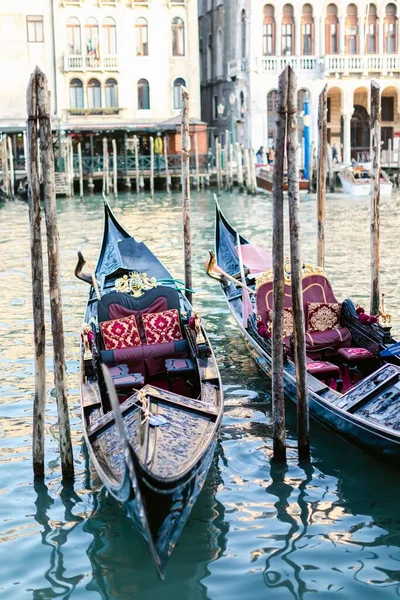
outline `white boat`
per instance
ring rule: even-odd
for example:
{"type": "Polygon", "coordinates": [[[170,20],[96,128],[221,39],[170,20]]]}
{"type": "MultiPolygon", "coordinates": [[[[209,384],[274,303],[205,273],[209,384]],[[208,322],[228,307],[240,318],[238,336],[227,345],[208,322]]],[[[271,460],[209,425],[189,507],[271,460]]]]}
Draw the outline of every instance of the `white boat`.
{"type": "MultiPolygon", "coordinates": [[[[347,167],[343,169],[338,173],[344,192],[353,196],[368,196],[371,192],[371,171],[370,164],[366,164],[353,167],[347,167]]],[[[392,183],[386,173],[381,168],[380,173],[380,190],[381,196],[390,196],[392,189],[392,183]]]]}

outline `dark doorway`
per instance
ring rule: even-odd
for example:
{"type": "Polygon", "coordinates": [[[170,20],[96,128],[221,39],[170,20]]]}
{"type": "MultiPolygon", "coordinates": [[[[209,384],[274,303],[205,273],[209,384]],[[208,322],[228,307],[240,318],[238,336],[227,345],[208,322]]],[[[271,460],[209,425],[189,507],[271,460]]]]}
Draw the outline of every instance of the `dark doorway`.
{"type": "Polygon", "coordinates": [[[351,119],[351,158],[361,162],[364,161],[369,160],[370,148],[370,129],[369,116],[367,111],[363,106],[357,105],[354,108],[354,112],[351,119]]]}

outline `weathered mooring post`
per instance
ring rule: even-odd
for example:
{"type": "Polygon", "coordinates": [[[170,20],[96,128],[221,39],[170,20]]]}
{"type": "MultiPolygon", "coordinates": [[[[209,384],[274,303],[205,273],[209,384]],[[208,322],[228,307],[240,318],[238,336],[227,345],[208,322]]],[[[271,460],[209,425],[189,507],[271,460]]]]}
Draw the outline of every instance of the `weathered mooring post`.
{"type": "Polygon", "coordinates": [[[35,391],[33,405],[33,438],[32,443],[34,476],[44,476],[44,428],[46,397],[45,346],[45,322],[43,262],[41,236],[41,223],[40,190],[38,158],[37,85],[35,71],[31,76],[27,92],[27,122],[26,126],[27,160],[27,173],[29,185],[28,189],[31,259],[34,337],[35,363],[35,391]]]}
{"type": "Polygon", "coordinates": [[[41,149],[45,212],[47,239],[49,278],[49,288],[54,360],[54,370],[58,415],[60,452],[62,472],[64,477],[72,477],[74,473],[73,458],[68,410],[68,404],[66,388],[65,361],[64,332],[62,313],[61,288],[59,269],[60,260],[59,255],[59,235],[57,225],[53,142],[50,117],[50,99],[47,80],[43,72],[36,68],[35,73],[37,84],[38,118],[40,123],[39,132],[41,149]]]}
{"type": "Polygon", "coordinates": [[[219,141],[217,141],[216,144],[216,164],[217,186],[217,190],[218,194],[220,193],[222,185],[222,180],[221,159],[221,145],[219,141]]]}
{"type": "Polygon", "coordinates": [[[109,167],[108,146],[108,142],[106,137],[104,137],[103,140],[103,195],[108,195],[109,193],[109,167]]]}
{"type": "Polygon", "coordinates": [[[250,151],[250,164],[251,184],[251,194],[255,195],[257,190],[256,175],[256,167],[254,157],[255,157],[255,153],[253,148],[251,148],[250,151]]]}
{"type": "Polygon", "coordinates": [[[245,178],[245,185],[247,194],[251,194],[251,181],[250,164],[249,151],[246,147],[244,150],[244,156],[245,178]]]}
{"type": "Polygon", "coordinates": [[[1,146],[2,168],[2,175],[3,187],[5,195],[9,200],[10,197],[10,181],[8,164],[7,147],[7,137],[9,136],[4,135],[1,141],[1,146]]]}
{"type": "Polygon", "coordinates": [[[113,194],[115,199],[119,198],[118,197],[118,180],[117,159],[117,150],[116,141],[114,137],[112,141],[113,157],[113,194]]]}
{"type": "Polygon", "coordinates": [[[243,179],[243,174],[242,153],[242,149],[241,144],[237,143],[235,144],[236,148],[237,172],[237,181],[240,194],[241,192],[242,194],[244,190],[243,179]]]}
{"type": "Polygon", "coordinates": [[[13,153],[11,139],[8,135],[7,138],[7,143],[9,163],[9,181],[10,195],[11,199],[14,199],[15,193],[15,185],[14,162],[13,153]]]}
{"type": "Polygon", "coordinates": [[[164,153],[165,167],[166,185],[166,189],[168,196],[170,193],[170,179],[169,175],[168,156],[168,138],[166,135],[164,138],[164,153]]]}
{"type": "Polygon", "coordinates": [[[224,178],[225,190],[229,190],[229,146],[230,134],[228,130],[225,130],[225,134],[224,155],[224,178]]]}
{"type": "Polygon", "coordinates": [[[232,191],[233,189],[233,145],[234,144],[230,143],[229,148],[229,190],[232,191]]]}
{"type": "Polygon", "coordinates": [[[134,142],[135,162],[135,170],[136,186],[136,190],[137,194],[138,194],[140,190],[139,169],[139,152],[138,154],[139,146],[139,141],[137,136],[134,136],[134,142]]]}
{"type": "Polygon", "coordinates": [[[150,138],[150,191],[151,197],[154,197],[154,139],[151,135],[150,138]]]}
{"type": "MultiPolygon", "coordinates": [[[[294,335],[294,360],[296,369],[298,453],[301,460],[309,458],[309,418],[306,361],[305,332],[302,287],[302,269],[300,235],[299,202],[299,186],[297,162],[297,79],[293,70],[289,65],[288,71],[287,130],[288,193],[290,236],[291,276],[294,335]]],[[[326,142],[325,144],[325,156],[326,154],[326,142]]]]}
{"type": "Polygon", "coordinates": [[[317,254],[317,265],[324,269],[325,264],[325,230],[326,208],[326,187],[327,165],[327,86],[326,84],[319,97],[318,114],[318,131],[319,135],[318,140],[319,147],[318,152],[317,179],[317,219],[318,223],[317,254]]]}
{"type": "Polygon", "coordinates": [[[192,258],[191,235],[190,210],[190,146],[189,123],[189,94],[187,88],[181,85],[182,97],[181,139],[182,153],[182,196],[183,218],[184,250],[184,263],[186,296],[189,302],[192,303],[192,258]]]}
{"type": "Polygon", "coordinates": [[[77,147],[78,157],[79,178],[79,186],[80,200],[83,201],[84,192],[83,183],[83,173],[82,158],[81,143],[79,142],[77,147]]]}
{"type": "MultiPolygon", "coordinates": [[[[286,124],[288,84],[288,66],[279,76],[278,87],[277,114],[276,124],[275,157],[273,171],[273,248],[272,252],[273,264],[273,299],[274,303],[272,333],[272,406],[273,428],[273,453],[275,460],[286,461],[286,438],[283,370],[283,335],[284,291],[284,220],[283,185],[286,124]]],[[[245,158],[248,162],[248,152],[246,148],[245,158]]],[[[248,175],[245,180],[248,186],[248,175]]]]}
{"type": "Polygon", "coordinates": [[[371,261],[371,290],[370,313],[373,315],[378,314],[380,302],[380,211],[379,207],[380,199],[380,171],[381,131],[380,118],[381,106],[380,87],[375,81],[371,81],[371,96],[370,116],[371,138],[371,159],[372,163],[371,176],[371,194],[370,227],[371,261]]]}
{"type": "Polygon", "coordinates": [[[194,137],[195,158],[195,162],[196,180],[196,188],[199,193],[200,190],[200,182],[199,167],[199,163],[198,146],[197,133],[195,132],[193,137],[194,137]]]}

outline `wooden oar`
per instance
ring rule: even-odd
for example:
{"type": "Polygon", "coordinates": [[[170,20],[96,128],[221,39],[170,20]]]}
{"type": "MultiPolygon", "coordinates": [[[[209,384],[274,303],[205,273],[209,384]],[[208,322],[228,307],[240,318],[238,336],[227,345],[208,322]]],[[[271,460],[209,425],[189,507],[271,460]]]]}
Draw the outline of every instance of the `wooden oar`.
{"type": "Polygon", "coordinates": [[[95,275],[94,268],[88,263],[86,261],[80,251],[78,251],[78,262],[75,268],[74,274],[78,278],[90,284],[92,284],[96,294],[97,299],[100,301],[101,297],[97,281],[95,275]],[[88,275],[83,272],[83,267],[86,265],[88,267],[90,275],[88,275]]]}
{"type": "Polygon", "coordinates": [[[217,265],[216,260],[215,253],[209,249],[210,258],[206,261],[205,266],[206,272],[210,277],[220,281],[225,278],[231,281],[236,284],[236,285],[245,289],[250,293],[255,294],[255,291],[247,286],[224,271],[217,265]]]}

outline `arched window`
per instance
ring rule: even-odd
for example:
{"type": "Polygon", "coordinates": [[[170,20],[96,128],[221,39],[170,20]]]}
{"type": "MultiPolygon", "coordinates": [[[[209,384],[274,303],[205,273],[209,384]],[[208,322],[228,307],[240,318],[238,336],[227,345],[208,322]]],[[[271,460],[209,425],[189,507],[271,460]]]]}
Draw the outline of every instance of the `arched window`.
{"type": "Polygon", "coordinates": [[[200,82],[203,83],[204,81],[204,63],[203,65],[204,60],[203,51],[203,40],[201,37],[199,40],[199,64],[200,78],[200,82]]]}
{"type": "Polygon", "coordinates": [[[185,56],[185,34],[184,21],[179,17],[175,17],[172,21],[172,56],[185,56]]]}
{"type": "Polygon", "coordinates": [[[118,85],[115,79],[110,78],[106,80],[105,85],[105,108],[118,108],[118,85]]]}
{"type": "Polygon", "coordinates": [[[243,9],[241,13],[241,58],[246,58],[246,13],[244,9],[243,9]]]}
{"type": "Polygon", "coordinates": [[[71,17],[67,22],[67,29],[68,51],[69,55],[78,55],[82,54],[81,37],[81,28],[79,20],[75,17],[71,17]]]}
{"type": "Polygon", "coordinates": [[[212,78],[212,36],[210,33],[208,37],[207,52],[207,80],[211,80],[212,78]]]}
{"type": "Polygon", "coordinates": [[[325,50],[326,54],[335,54],[339,53],[339,20],[337,14],[337,6],[334,4],[329,4],[327,8],[327,15],[325,21],[325,50]]]}
{"type": "Polygon", "coordinates": [[[101,108],[102,104],[101,103],[101,89],[99,81],[96,79],[90,79],[87,86],[88,92],[88,107],[92,109],[97,108],[101,108]]]}
{"type": "Polygon", "coordinates": [[[348,54],[358,54],[358,20],[357,7],[353,4],[349,4],[347,8],[347,13],[345,23],[345,46],[348,54]]]}
{"type": "Polygon", "coordinates": [[[100,57],[99,48],[99,39],[98,24],[96,19],[92,18],[88,18],[85,24],[85,33],[86,53],[91,59],[94,63],[98,61],[100,57]]]}
{"type": "MultiPolygon", "coordinates": [[[[378,48],[378,30],[377,32],[378,24],[378,20],[377,16],[376,7],[374,4],[368,4],[369,7],[367,21],[367,38],[366,43],[367,53],[373,54],[377,52],[378,48]]],[[[365,51],[361,48],[361,52],[365,51]]]]}
{"type": "Polygon", "coordinates": [[[116,27],[115,21],[112,17],[108,17],[104,19],[102,27],[103,33],[103,46],[102,50],[104,54],[113,55],[117,54],[117,50],[116,27]]]}
{"type": "Polygon", "coordinates": [[[397,9],[396,5],[393,3],[389,3],[386,7],[386,12],[384,22],[384,29],[385,51],[388,54],[396,53],[397,43],[397,32],[398,28],[397,9]]]}
{"type": "Polygon", "coordinates": [[[291,4],[287,4],[283,7],[282,24],[282,55],[290,55],[294,53],[294,23],[293,8],[291,4]]]}
{"type": "Polygon", "coordinates": [[[150,110],[150,93],[149,82],[145,79],[140,79],[137,86],[138,96],[138,109],[143,110],[150,110]]]}
{"type": "Polygon", "coordinates": [[[148,56],[148,28],[147,19],[141,17],[136,20],[135,26],[136,48],[136,56],[148,56]]]}
{"type": "Polygon", "coordinates": [[[219,28],[217,32],[216,53],[216,77],[222,77],[223,75],[223,43],[224,45],[223,37],[223,33],[221,28],[219,28]]]}
{"type": "Polygon", "coordinates": [[[182,105],[182,98],[181,85],[186,86],[186,81],[182,78],[178,78],[174,80],[173,89],[173,105],[174,109],[181,109],[182,105]]]}
{"type": "Polygon", "coordinates": [[[314,34],[313,27],[314,29],[313,10],[311,4],[304,4],[302,11],[302,19],[301,23],[302,31],[302,51],[303,55],[313,55],[313,42],[314,34]]]}
{"type": "Polygon", "coordinates": [[[264,6],[263,13],[264,13],[263,28],[263,55],[275,55],[275,30],[274,7],[269,4],[264,6]]]}
{"type": "Polygon", "coordinates": [[[84,106],[83,89],[83,85],[80,79],[75,78],[71,80],[69,85],[70,95],[70,108],[73,109],[83,108],[84,106]]]}

